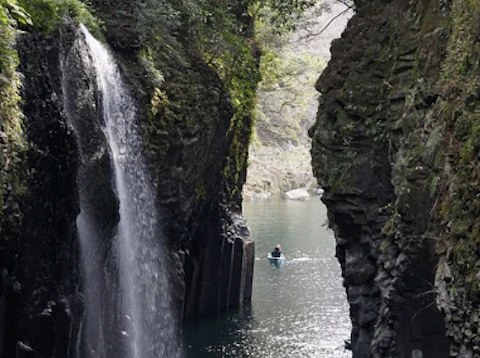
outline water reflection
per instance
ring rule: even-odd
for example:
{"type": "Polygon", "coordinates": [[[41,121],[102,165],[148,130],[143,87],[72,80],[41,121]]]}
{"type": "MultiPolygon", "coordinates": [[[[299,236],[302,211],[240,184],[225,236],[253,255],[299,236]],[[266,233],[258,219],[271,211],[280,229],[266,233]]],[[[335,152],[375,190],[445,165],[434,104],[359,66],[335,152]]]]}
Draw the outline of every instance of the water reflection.
{"type": "Polygon", "coordinates": [[[252,305],[237,311],[207,319],[188,325],[185,330],[187,358],[221,357],[290,358],[340,358],[351,357],[350,353],[344,350],[343,343],[350,335],[350,324],[348,316],[348,307],[342,285],[339,266],[334,256],[334,240],[331,232],[323,225],[326,219],[326,210],[321,202],[314,200],[306,202],[291,202],[280,200],[270,200],[265,202],[245,203],[244,211],[256,243],[256,259],[252,305]],[[281,244],[286,258],[284,265],[280,267],[270,265],[266,257],[276,244],[281,244]]]}

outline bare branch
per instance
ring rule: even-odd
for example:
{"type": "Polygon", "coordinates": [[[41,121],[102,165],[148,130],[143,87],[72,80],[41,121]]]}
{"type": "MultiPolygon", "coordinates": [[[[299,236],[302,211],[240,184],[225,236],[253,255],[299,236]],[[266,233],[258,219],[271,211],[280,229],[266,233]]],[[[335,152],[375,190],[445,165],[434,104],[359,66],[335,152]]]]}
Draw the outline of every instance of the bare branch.
{"type": "MultiPolygon", "coordinates": [[[[317,32],[313,33],[311,33],[311,32],[306,35],[301,37],[301,41],[302,40],[312,41],[315,37],[320,35],[327,30],[330,25],[336,20],[340,17],[344,15],[348,12],[353,8],[352,6],[348,6],[348,7],[336,15],[332,18],[330,20],[326,25],[317,32]]],[[[340,0],[338,0],[338,1],[344,3],[340,0]]]]}
{"type": "Polygon", "coordinates": [[[344,5],[350,9],[353,10],[355,10],[355,8],[354,4],[350,2],[347,0],[335,0],[335,1],[340,3],[344,5]]]}

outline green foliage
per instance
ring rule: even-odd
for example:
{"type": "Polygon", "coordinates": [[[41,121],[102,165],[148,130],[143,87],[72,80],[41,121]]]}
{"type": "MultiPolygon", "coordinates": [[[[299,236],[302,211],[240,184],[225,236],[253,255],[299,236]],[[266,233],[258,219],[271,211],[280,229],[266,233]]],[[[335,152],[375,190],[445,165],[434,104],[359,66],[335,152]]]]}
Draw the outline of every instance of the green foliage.
{"type": "Polygon", "coordinates": [[[295,30],[298,24],[299,18],[303,15],[305,11],[315,6],[319,2],[316,0],[263,0],[252,3],[252,15],[257,19],[269,24],[269,27],[272,33],[281,34],[290,31],[295,30]]]}
{"type": "Polygon", "coordinates": [[[230,93],[235,111],[234,121],[251,115],[255,105],[255,96],[258,84],[261,78],[259,70],[259,64],[257,44],[254,39],[253,26],[253,20],[244,14],[245,9],[236,8],[227,2],[220,4],[215,1],[204,1],[198,6],[198,11],[191,19],[196,36],[196,42],[200,51],[208,64],[214,68],[222,79],[230,93]]]}
{"type": "MultiPolygon", "coordinates": [[[[249,38],[253,33],[253,24],[259,19],[268,24],[271,32],[279,34],[294,29],[296,25],[296,21],[304,11],[314,6],[320,0],[228,0],[224,1],[210,0],[134,0],[129,7],[135,19],[135,31],[141,42],[150,39],[163,30],[178,33],[180,36],[194,40],[208,34],[212,45],[218,40],[222,32],[231,32],[238,35],[246,33],[249,38]]],[[[119,3],[120,11],[125,11],[119,3]]]]}
{"type": "Polygon", "coordinates": [[[98,38],[102,38],[101,32],[100,30],[101,26],[100,22],[96,19],[85,4],[79,0],[19,0],[19,2],[32,18],[33,26],[46,34],[50,34],[60,27],[62,16],[68,15],[78,23],[82,23],[98,38]]]}
{"type": "Polygon", "coordinates": [[[0,116],[4,121],[8,140],[14,143],[21,143],[23,135],[22,126],[22,115],[19,106],[20,99],[19,90],[21,85],[20,74],[16,72],[19,62],[18,54],[15,48],[15,39],[17,32],[17,22],[26,24],[30,21],[24,10],[17,4],[15,0],[0,0],[0,31],[2,34],[0,41],[0,116]]]}
{"type": "Polygon", "coordinates": [[[240,2],[234,3],[206,0],[192,5],[194,11],[185,19],[181,29],[181,35],[187,38],[199,51],[208,65],[215,69],[230,94],[234,115],[230,124],[228,134],[231,139],[226,162],[224,168],[225,201],[236,207],[241,202],[239,189],[243,184],[248,156],[248,145],[251,137],[253,121],[252,115],[255,107],[256,89],[261,78],[259,68],[259,52],[254,38],[253,21],[245,12],[247,5],[240,2]]]}
{"type": "Polygon", "coordinates": [[[136,0],[133,8],[134,26],[134,31],[140,43],[151,41],[156,39],[158,35],[166,31],[172,33],[178,30],[182,24],[182,11],[187,13],[192,10],[189,5],[182,1],[156,0],[136,0]]]}
{"type": "Polygon", "coordinates": [[[147,45],[157,42],[166,32],[173,34],[186,41],[200,52],[206,62],[216,70],[230,92],[233,104],[235,108],[236,118],[241,118],[251,112],[254,106],[256,88],[260,79],[255,42],[253,38],[253,20],[246,14],[246,10],[249,6],[248,2],[237,1],[191,0],[138,0],[132,5],[134,21],[133,27],[138,42],[147,45]]]}
{"type": "Polygon", "coordinates": [[[164,77],[160,70],[157,69],[155,65],[155,56],[151,48],[147,47],[140,53],[139,60],[140,62],[149,74],[149,76],[152,80],[155,87],[160,88],[164,81],[164,77]]]}
{"type": "Polygon", "coordinates": [[[164,92],[158,88],[157,89],[155,86],[153,95],[151,99],[151,111],[153,116],[158,115],[156,114],[160,112],[160,110],[169,104],[168,98],[164,92]]]}
{"type": "Polygon", "coordinates": [[[428,140],[426,144],[425,149],[428,154],[432,154],[436,152],[443,138],[443,134],[445,130],[445,127],[446,126],[442,125],[435,128],[434,129],[430,134],[428,138],[428,140]]]}
{"type": "Polygon", "coordinates": [[[452,96],[458,95],[458,91],[469,93],[478,93],[477,80],[471,78],[472,70],[477,67],[479,51],[478,46],[471,46],[474,42],[474,37],[480,35],[480,33],[476,34],[478,24],[473,22],[475,18],[480,12],[480,3],[477,1],[453,1],[452,6],[451,37],[448,47],[449,60],[446,61],[442,72],[443,86],[446,94],[452,96]]]}
{"type": "MultiPolygon", "coordinates": [[[[291,21],[303,11],[313,4],[315,0],[228,0],[224,1],[210,0],[119,0],[113,15],[104,19],[110,28],[117,26],[121,33],[119,41],[120,46],[135,46],[141,48],[155,48],[155,51],[171,51],[172,47],[163,49],[158,43],[180,43],[200,54],[205,62],[218,74],[229,93],[234,111],[234,116],[228,131],[230,142],[227,161],[224,166],[224,182],[227,187],[227,200],[233,203],[238,201],[238,189],[243,183],[248,157],[248,144],[251,139],[257,88],[262,76],[260,61],[262,49],[256,40],[255,24],[260,19],[270,27],[269,33],[285,31],[292,28],[291,21]]],[[[162,110],[167,114],[169,110],[168,100],[161,91],[161,73],[156,74],[155,66],[149,65],[155,62],[148,53],[142,53],[141,57],[150,76],[158,78],[151,100],[153,117],[162,110]]]]}
{"type": "Polygon", "coordinates": [[[0,29],[2,36],[0,36],[0,98],[0,117],[6,121],[13,122],[21,116],[18,107],[18,103],[20,99],[18,92],[20,85],[20,80],[19,75],[16,71],[19,62],[18,55],[15,49],[15,37],[17,32],[16,27],[16,20],[12,12],[12,5],[17,6],[15,1],[0,0],[0,29]]]}
{"type": "Polygon", "coordinates": [[[0,146],[1,147],[0,160],[1,169],[0,174],[0,206],[3,206],[5,182],[12,183],[17,190],[20,191],[19,157],[21,152],[25,151],[26,146],[23,134],[22,121],[22,114],[19,107],[21,99],[19,92],[21,84],[20,75],[16,70],[19,63],[19,59],[18,54],[15,48],[15,38],[18,32],[17,27],[18,24],[27,24],[31,21],[23,8],[19,6],[16,0],[0,0],[0,39],[0,119],[3,123],[3,127],[6,136],[2,140],[0,146]]]}
{"type": "Polygon", "coordinates": [[[272,90],[277,89],[280,84],[284,88],[288,88],[295,92],[304,92],[305,88],[311,94],[316,93],[314,85],[319,73],[321,73],[327,64],[324,59],[317,55],[313,55],[305,50],[300,52],[292,50],[288,48],[282,48],[267,52],[262,58],[261,64],[262,80],[261,86],[266,90],[272,90]],[[294,88],[298,86],[302,88],[294,88]]]}
{"type": "Polygon", "coordinates": [[[428,187],[430,196],[432,197],[434,196],[436,192],[441,179],[439,175],[431,174],[429,178],[429,180],[428,187]]]}
{"type": "Polygon", "coordinates": [[[480,242],[478,220],[480,213],[480,198],[477,193],[480,185],[480,162],[479,158],[480,148],[480,132],[479,79],[480,65],[478,61],[480,50],[476,40],[478,34],[478,24],[474,19],[480,15],[480,3],[476,1],[454,0],[451,6],[451,13],[450,34],[446,57],[442,71],[442,96],[448,104],[445,114],[445,119],[450,130],[449,147],[445,150],[449,155],[449,164],[452,168],[449,179],[448,191],[446,190],[440,205],[440,212],[445,225],[443,238],[453,246],[454,266],[457,275],[465,278],[468,298],[480,297],[480,280],[478,276],[478,249],[480,242]]]}
{"type": "MultiPolygon", "coordinates": [[[[0,5],[5,9],[1,10],[11,19],[11,25],[18,24],[16,23],[25,25],[30,24],[31,26],[31,21],[30,17],[22,7],[18,5],[17,0],[0,0],[0,5]]],[[[2,14],[2,22],[4,19],[4,14],[2,14]]]]}
{"type": "Polygon", "coordinates": [[[310,125],[310,121],[313,117],[312,108],[316,106],[318,94],[315,90],[314,85],[319,73],[321,73],[326,64],[320,56],[313,55],[305,50],[301,52],[295,51],[287,46],[281,46],[266,52],[261,61],[260,71],[262,75],[262,80],[258,93],[258,104],[256,108],[256,118],[259,123],[258,139],[264,144],[272,141],[278,144],[302,142],[301,138],[306,136],[305,127],[310,125]]]}
{"type": "MultiPolygon", "coordinates": [[[[197,0],[136,0],[127,4],[120,1],[118,8],[118,22],[131,18],[130,23],[124,26],[133,29],[137,44],[152,44],[167,33],[174,34],[180,38],[186,40],[201,53],[206,62],[214,68],[220,76],[230,92],[235,111],[235,118],[242,118],[252,113],[255,105],[255,94],[261,75],[259,68],[260,49],[255,39],[255,26],[263,23],[264,28],[268,27],[268,33],[281,33],[294,28],[294,20],[306,10],[315,4],[318,0],[241,0],[237,1],[197,0]]],[[[49,2],[54,0],[41,0],[49,2]]]]}

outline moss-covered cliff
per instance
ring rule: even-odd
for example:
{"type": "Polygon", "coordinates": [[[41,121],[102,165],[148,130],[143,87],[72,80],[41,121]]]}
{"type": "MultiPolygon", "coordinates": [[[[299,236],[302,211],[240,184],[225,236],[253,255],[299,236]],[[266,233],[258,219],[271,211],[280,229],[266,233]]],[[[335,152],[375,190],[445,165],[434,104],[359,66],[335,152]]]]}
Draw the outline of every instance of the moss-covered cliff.
{"type": "Polygon", "coordinates": [[[322,95],[317,121],[310,131],[314,142],[312,151],[314,172],[325,191],[323,199],[329,209],[329,219],[337,238],[337,256],[341,264],[353,322],[352,341],[354,357],[475,357],[479,356],[478,319],[478,204],[478,140],[479,68],[478,59],[480,2],[463,0],[388,1],[358,1],[357,11],[341,38],[332,44],[332,60],[316,85],[322,95]]]}
{"type": "Polygon", "coordinates": [[[245,15],[246,4],[237,3],[227,21],[237,21],[237,32],[228,36],[242,58],[230,58],[233,52],[222,49],[214,63],[206,63],[213,51],[195,35],[195,26],[190,22],[193,9],[183,12],[180,4],[121,1],[117,2],[92,1],[90,10],[80,1],[23,0],[19,2],[31,16],[32,24],[8,7],[21,11],[16,1],[0,2],[1,32],[9,35],[0,41],[0,90],[9,96],[0,101],[1,135],[0,177],[2,205],[0,251],[0,357],[51,357],[84,356],[86,351],[81,339],[86,285],[80,265],[80,251],[75,221],[80,210],[79,189],[98,201],[92,209],[104,235],[99,255],[106,286],[103,290],[112,296],[102,304],[115,301],[114,292],[116,282],[108,282],[108,268],[114,248],[109,239],[118,220],[118,201],[111,186],[111,161],[101,129],[100,99],[93,72],[82,63],[81,57],[89,54],[77,26],[82,20],[109,46],[135,99],[144,143],[144,152],[157,195],[158,213],[168,245],[171,264],[169,275],[177,308],[175,316],[193,316],[217,312],[240,305],[251,297],[254,247],[241,212],[241,188],[245,180],[248,144],[250,140],[255,91],[258,80],[258,51],[251,37],[250,18],[245,15]],[[89,173],[95,177],[95,187],[83,181],[89,173]],[[23,90],[19,95],[19,79],[22,74],[23,90]],[[72,127],[72,118],[81,124],[72,127]],[[25,31],[21,36],[16,30],[20,27],[25,31]]]}

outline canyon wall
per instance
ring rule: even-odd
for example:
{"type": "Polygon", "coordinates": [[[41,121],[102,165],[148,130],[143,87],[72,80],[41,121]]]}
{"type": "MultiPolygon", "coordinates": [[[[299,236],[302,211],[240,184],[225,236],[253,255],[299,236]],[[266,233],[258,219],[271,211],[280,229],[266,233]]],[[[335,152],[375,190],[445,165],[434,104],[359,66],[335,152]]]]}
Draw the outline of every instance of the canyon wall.
{"type": "MultiPolygon", "coordinates": [[[[84,37],[72,19],[64,18],[62,24],[52,32],[39,31],[27,26],[24,33],[17,37],[16,49],[19,55],[18,71],[22,74],[21,109],[24,115],[22,128],[18,128],[18,138],[6,135],[6,124],[2,128],[2,168],[1,172],[3,213],[1,219],[0,266],[0,357],[85,357],[82,336],[85,311],[85,287],[76,222],[80,210],[79,195],[80,189],[97,204],[90,210],[102,232],[97,269],[105,285],[103,289],[110,298],[98,311],[108,310],[109,302],[114,304],[117,282],[109,280],[108,269],[114,248],[110,240],[119,219],[118,197],[112,186],[112,162],[101,127],[101,102],[94,73],[79,60],[90,55],[84,44],[84,37]],[[79,126],[74,126],[67,118],[74,118],[79,126]],[[80,148],[79,136],[86,138],[80,148]],[[20,142],[25,144],[19,149],[13,150],[20,142]]],[[[241,189],[245,179],[247,149],[251,131],[251,117],[245,116],[233,122],[234,111],[229,93],[216,71],[207,65],[194,45],[177,34],[164,33],[153,43],[142,45],[136,37],[115,22],[116,10],[128,10],[129,1],[112,4],[102,1],[92,1],[97,13],[103,14],[105,42],[118,64],[127,85],[136,102],[138,122],[144,145],[143,153],[156,194],[156,211],[162,227],[157,236],[166,240],[170,265],[169,274],[175,306],[174,314],[178,319],[220,312],[250,300],[253,275],[254,245],[241,212],[241,189]]]]}
{"type": "Polygon", "coordinates": [[[351,315],[353,357],[479,357],[478,318],[479,287],[478,268],[478,158],[479,52],[479,28],[480,4],[475,1],[452,0],[382,1],[356,1],[357,11],[340,38],[331,44],[332,59],[316,84],[321,96],[317,121],[310,130],[314,173],[325,192],[322,199],[328,208],[330,225],[336,233],[336,255],[341,265],[351,315]]]}

